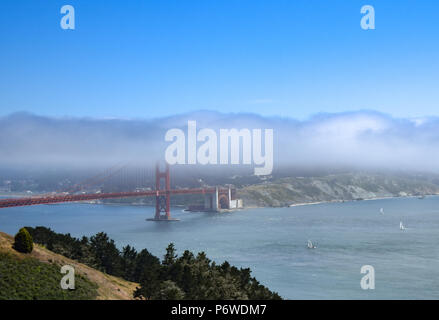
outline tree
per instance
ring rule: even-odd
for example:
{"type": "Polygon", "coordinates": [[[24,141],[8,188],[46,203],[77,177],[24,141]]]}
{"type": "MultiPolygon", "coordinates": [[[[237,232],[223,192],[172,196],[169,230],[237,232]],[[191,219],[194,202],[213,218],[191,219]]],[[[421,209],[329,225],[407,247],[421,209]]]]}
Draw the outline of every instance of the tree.
{"type": "Polygon", "coordinates": [[[152,297],[152,299],[157,300],[180,300],[184,299],[185,295],[183,291],[172,281],[168,280],[161,282],[159,289],[152,297]]]}
{"type": "Polygon", "coordinates": [[[133,248],[128,245],[122,248],[122,262],[123,278],[131,281],[135,281],[133,278],[136,266],[137,251],[133,248]]]}
{"type": "Polygon", "coordinates": [[[114,240],[109,239],[106,233],[101,232],[90,238],[90,243],[91,249],[96,258],[98,264],[100,269],[109,274],[118,276],[122,275],[122,261],[119,251],[115,245],[114,240]]]}
{"type": "Polygon", "coordinates": [[[143,249],[136,257],[135,266],[133,274],[133,279],[132,281],[136,282],[140,282],[144,279],[148,279],[159,278],[161,266],[159,258],[153,255],[147,250],[143,249]]]}
{"type": "Polygon", "coordinates": [[[31,236],[29,233],[26,229],[27,228],[21,228],[17,234],[15,236],[15,241],[13,246],[15,250],[16,250],[23,253],[31,253],[33,249],[33,241],[31,236]]]}
{"type": "Polygon", "coordinates": [[[170,243],[167,248],[166,251],[166,253],[164,257],[163,264],[165,266],[170,266],[175,263],[176,258],[177,258],[175,247],[173,243],[170,243]]]}
{"type": "Polygon", "coordinates": [[[145,269],[145,272],[142,273],[142,277],[140,281],[141,288],[136,288],[134,295],[134,297],[144,298],[148,299],[152,299],[157,293],[160,290],[162,281],[159,278],[160,269],[156,267],[145,269]]]}

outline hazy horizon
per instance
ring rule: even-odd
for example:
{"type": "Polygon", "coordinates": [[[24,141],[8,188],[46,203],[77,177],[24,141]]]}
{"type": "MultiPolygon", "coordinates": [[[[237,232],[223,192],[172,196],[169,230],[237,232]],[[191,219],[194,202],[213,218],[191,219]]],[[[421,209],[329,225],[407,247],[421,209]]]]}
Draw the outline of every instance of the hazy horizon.
{"type": "Polygon", "coordinates": [[[117,163],[148,164],[164,159],[164,150],[169,143],[164,141],[165,132],[172,128],[179,128],[186,132],[188,119],[197,121],[197,129],[210,128],[217,131],[221,128],[231,129],[274,128],[274,168],[288,166],[294,168],[338,169],[349,168],[371,170],[386,170],[439,171],[439,165],[435,160],[439,154],[439,117],[427,117],[411,119],[397,118],[375,111],[365,111],[334,113],[320,113],[306,120],[300,120],[284,117],[269,117],[248,113],[223,113],[211,111],[196,111],[168,117],[149,119],[103,119],[64,117],[60,118],[39,116],[31,113],[16,113],[6,116],[0,117],[0,147],[3,152],[0,162],[0,166],[12,166],[28,165],[88,167],[101,166],[111,166],[117,163]]]}

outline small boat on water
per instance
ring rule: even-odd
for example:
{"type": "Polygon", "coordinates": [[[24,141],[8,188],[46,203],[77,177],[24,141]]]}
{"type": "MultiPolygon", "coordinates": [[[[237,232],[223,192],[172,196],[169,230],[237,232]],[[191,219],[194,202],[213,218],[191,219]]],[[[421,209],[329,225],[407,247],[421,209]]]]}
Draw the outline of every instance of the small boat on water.
{"type": "Polygon", "coordinates": [[[384,209],[382,208],[381,207],[380,212],[383,216],[384,214],[384,209]]]}
{"type": "Polygon", "coordinates": [[[308,249],[314,249],[318,247],[314,245],[311,240],[308,240],[308,241],[307,245],[308,249]]]}
{"type": "Polygon", "coordinates": [[[406,229],[401,220],[400,222],[400,230],[405,230],[406,229]]]}

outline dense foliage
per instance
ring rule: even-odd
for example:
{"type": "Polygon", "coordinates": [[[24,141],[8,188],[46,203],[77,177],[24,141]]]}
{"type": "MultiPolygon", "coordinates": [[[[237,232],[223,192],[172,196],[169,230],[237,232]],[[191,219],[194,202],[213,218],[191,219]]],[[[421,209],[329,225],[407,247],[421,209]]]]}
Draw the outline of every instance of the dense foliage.
{"type": "Polygon", "coordinates": [[[14,246],[13,244],[14,249],[22,253],[31,253],[33,249],[33,240],[26,228],[21,228],[17,234],[15,235],[14,242],[14,246]]]}
{"type": "Polygon", "coordinates": [[[87,279],[79,275],[75,276],[75,290],[65,290],[61,289],[60,282],[63,276],[60,272],[60,266],[56,264],[50,264],[41,262],[34,258],[29,257],[22,259],[7,253],[0,253],[0,300],[81,300],[94,299],[97,295],[97,285],[91,282],[87,279]]]}
{"type": "Polygon", "coordinates": [[[35,242],[44,245],[50,250],[83,263],[112,275],[118,276],[130,281],[137,282],[142,286],[135,291],[135,296],[150,299],[281,299],[277,293],[272,292],[252,277],[250,269],[237,268],[230,265],[227,261],[222,264],[218,265],[207,258],[204,252],[195,255],[189,251],[185,251],[179,258],[172,243],[168,247],[162,261],[145,249],[138,252],[129,245],[119,251],[114,242],[104,233],[99,233],[89,239],[85,237],[78,239],[72,237],[68,234],[59,234],[45,227],[39,227],[33,228],[27,227],[35,242]]]}

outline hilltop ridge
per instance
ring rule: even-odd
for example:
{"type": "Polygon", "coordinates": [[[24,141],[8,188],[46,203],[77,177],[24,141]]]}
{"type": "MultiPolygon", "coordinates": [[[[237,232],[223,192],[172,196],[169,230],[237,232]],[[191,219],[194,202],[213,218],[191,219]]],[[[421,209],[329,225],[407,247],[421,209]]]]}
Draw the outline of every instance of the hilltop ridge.
{"type": "Polygon", "coordinates": [[[246,207],[277,207],[318,202],[345,201],[359,200],[392,197],[419,196],[439,194],[439,179],[422,176],[404,176],[377,174],[348,173],[344,174],[337,174],[314,177],[286,177],[270,180],[260,183],[243,186],[238,189],[238,197],[242,198],[246,207]]]}

